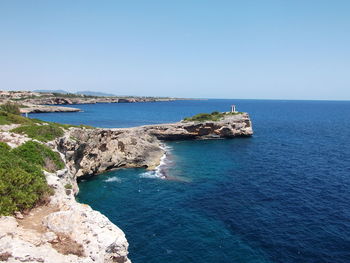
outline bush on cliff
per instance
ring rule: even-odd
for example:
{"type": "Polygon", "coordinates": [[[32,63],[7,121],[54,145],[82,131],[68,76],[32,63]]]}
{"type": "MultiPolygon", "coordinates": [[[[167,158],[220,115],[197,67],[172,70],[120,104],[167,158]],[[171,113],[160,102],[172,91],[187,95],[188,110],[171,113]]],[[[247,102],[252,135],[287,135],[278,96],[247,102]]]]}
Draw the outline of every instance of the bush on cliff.
{"type": "Polygon", "coordinates": [[[39,143],[33,141],[29,141],[12,150],[12,152],[22,159],[28,162],[28,163],[35,164],[41,167],[50,172],[53,172],[60,169],[64,169],[64,164],[60,157],[59,153],[53,151],[48,147],[39,143]]]}
{"type": "Polygon", "coordinates": [[[43,148],[31,145],[32,143],[37,144],[34,142],[28,142],[24,144],[16,149],[12,150],[4,143],[0,142],[0,215],[11,215],[16,211],[20,211],[31,208],[41,201],[51,192],[46,182],[45,177],[42,171],[43,166],[40,160],[48,152],[44,145],[43,148]],[[29,153],[27,148],[34,148],[32,155],[36,157],[28,158],[29,153]],[[44,152],[37,151],[42,148],[44,152]],[[33,163],[32,159],[35,160],[33,163]]]}
{"type": "Polygon", "coordinates": [[[17,115],[20,115],[21,114],[19,105],[16,103],[6,102],[8,103],[3,104],[0,106],[0,110],[5,111],[5,112],[17,115]]]}
{"type": "Polygon", "coordinates": [[[51,122],[47,122],[37,119],[27,118],[20,115],[13,114],[5,111],[0,108],[0,125],[17,124],[22,124],[21,126],[10,131],[13,132],[22,134],[26,134],[31,138],[46,142],[54,139],[63,135],[65,130],[74,127],[81,128],[92,129],[93,127],[85,125],[78,125],[62,124],[51,122]]]}
{"type": "Polygon", "coordinates": [[[243,114],[240,112],[221,112],[215,111],[211,113],[200,113],[191,117],[187,117],[182,120],[186,122],[195,121],[201,122],[206,121],[218,121],[228,115],[232,115],[243,114]]]}
{"type": "Polygon", "coordinates": [[[30,119],[23,117],[19,115],[9,113],[4,111],[0,109],[0,125],[15,124],[20,124],[31,123],[30,119]]]}
{"type": "Polygon", "coordinates": [[[17,133],[23,134],[23,133],[34,139],[45,142],[53,140],[64,135],[64,132],[60,125],[53,123],[48,123],[45,125],[38,125],[34,123],[35,124],[23,125],[10,131],[17,133]]]}

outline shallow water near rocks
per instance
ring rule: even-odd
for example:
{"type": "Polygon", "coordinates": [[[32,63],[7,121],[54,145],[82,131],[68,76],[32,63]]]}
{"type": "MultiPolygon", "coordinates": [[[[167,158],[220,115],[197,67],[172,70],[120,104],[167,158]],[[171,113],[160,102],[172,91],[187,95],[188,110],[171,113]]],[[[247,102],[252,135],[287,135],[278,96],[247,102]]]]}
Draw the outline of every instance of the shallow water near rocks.
{"type": "Polygon", "coordinates": [[[146,124],[176,121],[196,113],[228,110],[231,104],[236,104],[239,111],[250,112],[255,133],[253,137],[228,140],[196,141],[185,141],[168,143],[170,156],[162,171],[172,180],[162,179],[142,169],[124,169],[103,174],[80,183],[79,201],[90,205],[107,216],[124,231],[130,244],[130,259],[135,263],[225,262],[271,263],[324,262],[345,263],[350,261],[350,102],[312,101],[213,100],[201,101],[185,101],[150,103],[82,105],[84,113],[60,113],[30,115],[47,120],[77,124],[81,123],[103,127],[127,127],[146,124]]]}

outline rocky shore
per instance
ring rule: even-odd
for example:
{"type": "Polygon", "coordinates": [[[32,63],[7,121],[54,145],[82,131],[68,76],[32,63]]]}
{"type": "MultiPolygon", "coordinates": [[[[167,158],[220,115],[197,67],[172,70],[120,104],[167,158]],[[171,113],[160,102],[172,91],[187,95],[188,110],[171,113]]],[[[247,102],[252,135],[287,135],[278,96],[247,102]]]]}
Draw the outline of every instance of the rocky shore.
{"type": "MultiPolygon", "coordinates": [[[[74,196],[78,191],[77,180],[85,176],[91,176],[111,170],[123,167],[140,167],[148,169],[155,169],[159,164],[162,157],[165,153],[162,144],[162,140],[230,138],[240,136],[251,136],[253,132],[251,122],[247,113],[233,115],[229,115],[219,121],[189,122],[180,122],[171,124],[153,125],[132,128],[118,129],[99,129],[71,128],[65,132],[64,136],[45,144],[58,151],[65,163],[65,168],[54,173],[45,172],[47,182],[54,190],[54,194],[46,205],[34,209],[27,215],[17,214],[17,218],[8,216],[0,218],[0,261],[15,262],[112,262],[124,263],[131,262],[128,258],[128,243],[123,232],[99,212],[92,210],[89,206],[76,202],[74,196]]],[[[15,136],[11,136],[11,132],[6,127],[0,133],[7,138],[15,138],[16,142],[11,145],[15,146],[26,141],[26,137],[20,140],[15,136]]],[[[7,139],[7,143],[11,144],[12,139],[7,139]]]]}
{"type": "Polygon", "coordinates": [[[124,98],[116,97],[93,97],[95,98],[87,97],[81,97],[83,96],[69,98],[63,97],[52,97],[48,96],[50,97],[27,99],[24,102],[39,105],[62,105],[81,104],[85,104],[108,103],[129,103],[146,102],[169,101],[173,101],[177,99],[171,98],[157,98],[135,97],[122,97],[124,98]]]}
{"type": "Polygon", "coordinates": [[[201,122],[191,121],[184,121],[176,123],[157,125],[144,126],[143,129],[148,133],[155,136],[160,140],[177,140],[200,139],[210,139],[227,138],[251,136],[253,133],[251,121],[247,113],[240,113],[242,114],[230,115],[226,115],[223,119],[216,121],[205,121],[201,122]]]}
{"type": "Polygon", "coordinates": [[[93,175],[98,174],[114,169],[121,168],[140,167],[148,169],[155,169],[159,164],[164,152],[161,141],[174,140],[203,139],[215,139],[251,136],[253,133],[251,121],[247,113],[233,115],[229,115],[221,120],[217,121],[193,122],[184,122],[156,125],[151,125],[132,128],[104,129],[85,129],[75,128],[66,133],[65,136],[57,140],[57,148],[65,157],[66,163],[70,170],[76,177],[93,175]]]}
{"type": "Polygon", "coordinates": [[[77,112],[81,111],[80,109],[71,107],[56,106],[44,105],[25,104],[24,106],[26,106],[20,109],[21,113],[41,113],[60,112],[77,112]]]}
{"type": "Polygon", "coordinates": [[[157,97],[136,97],[116,96],[91,96],[80,94],[40,92],[22,91],[0,91],[0,104],[3,104],[7,102],[14,102],[24,107],[21,110],[22,113],[35,113],[58,112],[77,112],[81,109],[70,107],[51,106],[54,105],[74,105],[85,104],[108,103],[127,103],[150,102],[172,101],[179,100],[179,98],[157,97]]]}

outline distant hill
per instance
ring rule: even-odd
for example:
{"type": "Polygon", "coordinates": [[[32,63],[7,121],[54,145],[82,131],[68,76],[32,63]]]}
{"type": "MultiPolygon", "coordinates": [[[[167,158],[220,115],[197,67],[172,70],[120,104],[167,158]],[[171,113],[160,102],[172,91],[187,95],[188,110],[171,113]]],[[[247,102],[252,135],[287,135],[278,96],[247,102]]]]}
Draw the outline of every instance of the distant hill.
{"type": "Polygon", "coordinates": [[[86,91],[79,91],[74,93],[63,90],[33,90],[33,92],[37,92],[52,93],[72,94],[84,95],[91,96],[99,96],[104,97],[117,96],[114,94],[106,93],[102,92],[86,91]]]}

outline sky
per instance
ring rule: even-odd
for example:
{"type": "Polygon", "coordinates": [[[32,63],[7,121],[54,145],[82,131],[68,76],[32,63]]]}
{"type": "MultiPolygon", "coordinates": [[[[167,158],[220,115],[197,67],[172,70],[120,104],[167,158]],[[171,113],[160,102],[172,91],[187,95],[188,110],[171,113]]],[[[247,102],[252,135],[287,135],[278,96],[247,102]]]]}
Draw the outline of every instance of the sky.
{"type": "Polygon", "coordinates": [[[202,98],[285,99],[350,100],[350,0],[228,0],[158,0],[114,0],[78,1],[0,0],[0,90],[62,89],[72,92],[86,90],[105,92],[121,95],[164,96],[202,98]]]}

